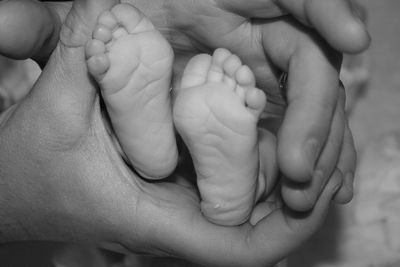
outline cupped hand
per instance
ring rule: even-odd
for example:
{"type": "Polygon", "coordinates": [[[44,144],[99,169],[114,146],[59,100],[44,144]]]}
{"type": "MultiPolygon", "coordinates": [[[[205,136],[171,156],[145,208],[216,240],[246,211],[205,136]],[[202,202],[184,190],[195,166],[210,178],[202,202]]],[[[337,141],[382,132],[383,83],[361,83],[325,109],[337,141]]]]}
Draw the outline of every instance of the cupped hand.
{"type": "Polygon", "coordinates": [[[243,17],[264,19],[269,18],[274,18],[288,14],[291,14],[304,24],[315,29],[333,48],[346,53],[356,53],[366,49],[370,42],[370,38],[365,26],[359,16],[358,11],[350,0],[256,0],[245,3],[239,0],[216,0],[216,5],[223,9],[230,11],[233,13],[242,15],[243,17]]]}
{"type": "MultiPolygon", "coordinates": [[[[287,179],[284,188],[284,198],[293,209],[306,210],[312,207],[322,188],[331,174],[337,170],[346,181],[335,200],[339,203],[347,203],[352,197],[352,185],[355,158],[354,147],[351,134],[347,124],[343,105],[344,97],[340,91],[338,75],[341,59],[341,54],[330,47],[332,46],[342,52],[359,52],[369,45],[369,37],[364,26],[357,17],[348,0],[325,0],[321,1],[305,0],[253,1],[244,3],[240,1],[183,1],[179,0],[157,1],[127,0],[141,9],[149,16],[174,46],[176,54],[175,75],[179,80],[179,74],[189,58],[200,52],[210,52],[219,47],[227,48],[241,57],[256,73],[258,85],[266,91],[270,105],[267,111],[274,112],[286,112],[278,140],[278,154],[279,164],[287,179]],[[282,71],[290,72],[286,92],[282,92],[277,82],[282,71]],[[267,19],[287,14],[288,12],[305,24],[303,26],[289,16],[278,19],[267,19]]],[[[19,42],[30,48],[22,55],[16,41],[7,43],[6,47],[0,45],[0,51],[14,57],[31,56],[43,62],[56,43],[60,23],[70,7],[70,3],[49,3],[39,8],[45,9],[55,18],[53,27],[43,27],[47,33],[34,45],[31,37],[19,42]]],[[[4,36],[13,35],[4,33],[0,32],[4,36]]]]}
{"type": "MultiPolygon", "coordinates": [[[[0,137],[1,207],[3,242],[27,240],[51,240],[87,243],[116,243],[134,252],[180,257],[206,265],[225,266],[263,266],[275,263],[299,245],[315,231],[323,219],[333,195],[341,184],[340,177],[333,175],[325,187],[313,210],[302,214],[291,212],[279,205],[273,210],[264,209],[262,205],[256,210],[265,214],[252,225],[248,224],[237,227],[221,227],[208,222],[200,213],[199,200],[195,190],[188,185],[164,181],[160,183],[149,183],[141,179],[124,164],[111,139],[106,122],[101,113],[101,102],[96,88],[87,73],[84,54],[84,45],[88,39],[98,14],[112,5],[112,0],[76,0],[61,29],[59,42],[35,86],[25,99],[2,115],[0,137]]],[[[261,161],[268,182],[271,168],[265,163],[274,159],[274,140],[267,133],[261,133],[261,161]]],[[[171,180],[188,180],[189,173],[179,170],[171,180]]]]}
{"type": "Polygon", "coordinates": [[[338,203],[347,203],[352,197],[352,183],[355,166],[355,156],[352,138],[344,111],[345,96],[339,82],[339,71],[341,63],[341,54],[333,49],[314,30],[299,23],[291,17],[270,20],[266,19],[251,20],[217,7],[205,3],[191,2],[178,7],[166,6],[173,19],[166,33],[173,45],[177,56],[175,73],[177,78],[188,58],[198,51],[208,51],[218,47],[226,47],[240,57],[256,74],[259,87],[265,90],[269,103],[269,111],[285,111],[283,123],[278,134],[278,162],[280,168],[287,178],[283,186],[283,198],[291,208],[300,211],[309,210],[313,206],[328,178],[335,172],[346,181],[335,199],[338,203]],[[281,70],[289,73],[285,92],[277,85],[281,70]]]}

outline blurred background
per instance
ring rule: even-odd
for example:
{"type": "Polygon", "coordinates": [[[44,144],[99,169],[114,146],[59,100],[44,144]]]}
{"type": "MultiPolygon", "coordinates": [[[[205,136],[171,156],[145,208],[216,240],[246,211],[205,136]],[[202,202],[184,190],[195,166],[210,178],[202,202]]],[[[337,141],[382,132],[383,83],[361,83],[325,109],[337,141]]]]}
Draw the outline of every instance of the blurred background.
{"type": "MultiPolygon", "coordinates": [[[[346,55],[341,76],[346,88],[348,98],[347,107],[359,157],[357,173],[355,198],[348,206],[334,206],[325,223],[318,233],[303,246],[289,257],[284,265],[292,267],[328,267],[332,266],[367,267],[400,267],[400,51],[400,0],[358,0],[360,13],[367,22],[373,40],[370,49],[361,55],[346,55]]],[[[126,257],[122,255],[94,248],[55,243],[33,243],[29,244],[13,244],[0,246],[0,266],[13,267],[49,266],[54,267],[102,267],[195,266],[189,263],[173,260],[131,256],[126,257]]],[[[40,69],[31,61],[13,61],[0,57],[0,110],[3,110],[24,97],[40,73],[40,69]]]]}

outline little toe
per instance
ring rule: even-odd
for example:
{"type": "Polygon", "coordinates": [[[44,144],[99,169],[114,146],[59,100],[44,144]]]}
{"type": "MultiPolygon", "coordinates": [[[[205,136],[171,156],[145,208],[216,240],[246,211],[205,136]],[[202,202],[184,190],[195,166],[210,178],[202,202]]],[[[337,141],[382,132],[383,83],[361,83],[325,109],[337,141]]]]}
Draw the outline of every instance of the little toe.
{"type": "Polygon", "coordinates": [[[258,119],[264,109],[266,104],[266,97],[265,93],[261,90],[254,87],[247,90],[246,89],[245,98],[245,102],[247,107],[256,117],[258,119]]]}
{"type": "Polygon", "coordinates": [[[99,15],[98,22],[99,25],[103,25],[112,31],[113,30],[118,26],[117,18],[114,16],[115,15],[108,10],[99,15]]]}
{"type": "Polygon", "coordinates": [[[100,25],[97,25],[93,32],[93,39],[99,40],[100,41],[104,43],[108,43],[112,38],[112,31],[106,26],[102,25],[98,24],[100,25]]]}
{"type": "Polygon", "coordinates": [[[101,81],[105,74],[108,70],[110,66],[110,62],[108,57],[104,54],[99,54],[89,58],[87,61],[88,70],[92,75],[98,82],[101,81]]]}
{"type": "Polygon", "coordinates": [[[100,54],[104,54],[106,52],[106,48],[104,43],[101,41],[93,39],[93,40],[88,41],[86,45],[85,50],[86,59],[88,59],[92,57],[100,54]]]}
{"type": "Polygon", "coordinates": [[[207,80],[207,76],[212,63],[212,57],[207,54],[200,54],[193,57],[187,64],[183,73],[181,83],[181,89],[183,89],[200,86],[204,84],[207,80]]]}

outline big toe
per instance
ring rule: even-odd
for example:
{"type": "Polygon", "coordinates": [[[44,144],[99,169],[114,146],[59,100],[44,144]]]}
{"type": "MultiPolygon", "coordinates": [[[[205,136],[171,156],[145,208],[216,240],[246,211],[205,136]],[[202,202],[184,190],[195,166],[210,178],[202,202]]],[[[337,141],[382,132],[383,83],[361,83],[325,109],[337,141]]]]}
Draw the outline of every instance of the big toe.
{"type": "Polygon", "coordinates": [[[99,15],[106,10],[111,9],[113,5],[117,4],[119,0],[77,0],[73,2],[73,7],[68,15],[62,28],[60,34],[61,43],[68,47],[83,47],[90,38],[97,22],[99,15]]]}
{"type": "Polygon", "coordinates": [[[208,74],[207,78],[208,82],[214,82],[219,83],[224,81],[225,75],[224,69],[223,69],[225,61],[232,56],[232,53],[228,50],[223,48],[219,48],[214,51],[214,52],[212,56],[212,61],[208,74]]]}
{"type": "Polygon", "coordinates": [[[126,29],[128,33],[132,34],[150,30],[154,29],[153,24],[146,18],[142,12],[133,6],[129,4],[118,4],[113,7],[111,11],[115,16],[120,24],[126,29]]]}
{"type": "Polygon", "coordinates": [[[184,89],[199,86],[203,84],[207,81],[207,76],[212,63],[212,57],[206,54],[201,54],[192,58],[187,64],[182,77],[180,89],[184,89]]]}

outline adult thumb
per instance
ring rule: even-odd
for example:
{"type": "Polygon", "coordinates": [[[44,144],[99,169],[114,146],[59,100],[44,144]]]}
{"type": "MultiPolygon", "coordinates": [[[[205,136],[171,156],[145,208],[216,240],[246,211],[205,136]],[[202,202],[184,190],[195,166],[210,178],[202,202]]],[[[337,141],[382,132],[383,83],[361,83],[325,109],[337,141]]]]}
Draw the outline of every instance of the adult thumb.
{"type": "Polygon", "coordinates": [[[109,9],[120,1],[114,0],[75,0],[66,18],[60,32],[60,39],[47,64],[28,98],[46,114],[52,114],[53,119],[50,123],[57,121],[59,127],[49,127],[55,128],[62,133],[66,133],[78,136],[87,130],[90,126],[90,122],[95,105],[98,101],[98,96],[96,88],[91,79],[87,71],[85,59],[84,49],[86,42],[90,39],[98,17],[102,11],[109,9]]]}

